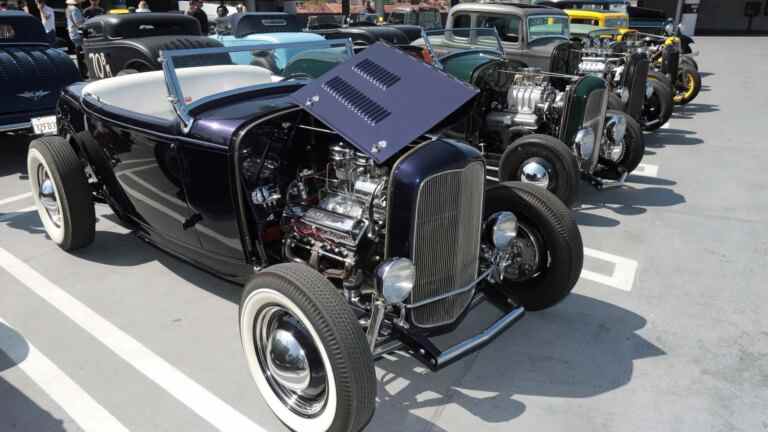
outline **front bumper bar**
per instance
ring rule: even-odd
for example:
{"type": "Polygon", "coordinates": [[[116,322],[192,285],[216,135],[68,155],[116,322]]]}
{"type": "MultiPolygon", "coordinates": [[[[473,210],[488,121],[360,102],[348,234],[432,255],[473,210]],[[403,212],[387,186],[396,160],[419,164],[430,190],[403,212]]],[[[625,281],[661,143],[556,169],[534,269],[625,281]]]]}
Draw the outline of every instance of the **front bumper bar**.
{"type": "MultiPolygon", "coordinates": [[[[505,314],[479,333],[444,350],[438,349],[426,335],[404,329],[395,328],[394,339],[388,343],[384,343],[372,353],[376,359],[384,354],[406,347],[414,357],[433,371],[439,370],[475,352],[484,347],[523,317],[525,311],[522,306],[515,306],[510,308],[505,308],[505,314]]],[[[468,309],[471,309],[483,301],[483,294],[477,296],[468,309]]]]}

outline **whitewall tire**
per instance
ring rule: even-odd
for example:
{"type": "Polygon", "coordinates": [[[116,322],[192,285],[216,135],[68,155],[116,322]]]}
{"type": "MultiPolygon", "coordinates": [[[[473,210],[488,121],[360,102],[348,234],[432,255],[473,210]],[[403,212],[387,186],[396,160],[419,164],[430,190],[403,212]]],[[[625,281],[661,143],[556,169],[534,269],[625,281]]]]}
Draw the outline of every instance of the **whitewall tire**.
{"type": "Polygon", "coordinates": [[[248,366],[258,389],[274,414],[291,429],[298,432],[317,432],[324,431],[345,432],[360,431],[370,420],[374,412],[376,385],[373,363],[361,326],[337,289],[319,273],[305,265],[292,263],[272,266],[257,274],[246,287],[240,305],[239,321],[242,345],[248,366]]]}
{"type": "Polygon", "coordinates": [[[27,158],[27,168],[34,201],[44,228],[49,237],[62,248],[69,251],[78,249],[88,245],[93,241],[95,233],[95,214],[91,189],[87,182],[81,161],[70,145],[61,137],[40,137],[30,143],[27,158]]]}

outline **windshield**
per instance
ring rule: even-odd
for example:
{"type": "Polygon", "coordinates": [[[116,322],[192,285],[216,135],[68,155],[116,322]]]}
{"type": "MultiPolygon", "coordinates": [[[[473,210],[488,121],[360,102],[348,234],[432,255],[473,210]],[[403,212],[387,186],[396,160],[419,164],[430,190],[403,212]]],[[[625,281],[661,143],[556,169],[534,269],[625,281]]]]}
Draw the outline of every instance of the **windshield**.
{"type": "MultiPolygon", "coordinates": [[[[501,42],[495,28],[462,28],[460,29],[448,29],[430,30],[423,33],[426,36],[428,47],[434,57],[439,58],[458,51],[475,50],[488,50],[503,54],[503,50],[501,42]]],[[[412,43],[415,45],[424,45],[421,39],[412,43]]]]}
{"type": "Polygon", "coordinates": [[[167,87],[175,110],[186,124],[190,124],[189,111],[207,101],[239,92],[272,85],[289,80],[303,80],[316,78],[353,55],[351,44],[346,40],[304,42],[275,44],[260,44],[232,47],[173,50],[163,52],[163,68],[167,87]]]}
{"type": "Polygon", "coordinates": [[[537,39],[554,37],[570,39],[569,18],[566,16],[532,16],[528,18],[528,41],[530,42],[537,39]]]}

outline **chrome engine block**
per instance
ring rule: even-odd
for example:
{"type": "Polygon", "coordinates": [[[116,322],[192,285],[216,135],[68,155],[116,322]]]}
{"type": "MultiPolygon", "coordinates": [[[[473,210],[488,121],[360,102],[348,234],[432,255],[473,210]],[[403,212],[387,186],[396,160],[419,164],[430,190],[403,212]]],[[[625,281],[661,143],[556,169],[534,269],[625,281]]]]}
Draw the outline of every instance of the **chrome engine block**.
{"type": "Polygon", "coordinates": [[[495,129],[520,127],[532,130],[537,130],[541,124],[551,116],[557,114],[553,112],[562,107],[563,103],[564,93],[560,92],[551,85],[548,76],[542,74],[540,70],[532,68],[528,68],[515,75],[513,82],[506,93],[506,105],[498,111],[489,112],[486,120],[489,127],[495,129]]]}
{"type": "MultiPolygon", "coordinates": [[[[355,265],[357,249],[364,236],[376,240],[384,225],[386,212],[386,190],[389,178],[386,168],[376,166],[373,160],[363,153],[356,151],[343,142],[330,148],[330,160],[323,180],[325,184],[319,195],[320,201],[298,213],[294,210],[289,212],[295,218],[284,246],[286,256],[296,259],[298,249],[309,253],[309,260],[304,260],[317,269],[319,258],[324,257],[344,264],[344,268],[348,269],[355,265]]],[[[341,278],[350,276],[345,274],[341,278]]]]}

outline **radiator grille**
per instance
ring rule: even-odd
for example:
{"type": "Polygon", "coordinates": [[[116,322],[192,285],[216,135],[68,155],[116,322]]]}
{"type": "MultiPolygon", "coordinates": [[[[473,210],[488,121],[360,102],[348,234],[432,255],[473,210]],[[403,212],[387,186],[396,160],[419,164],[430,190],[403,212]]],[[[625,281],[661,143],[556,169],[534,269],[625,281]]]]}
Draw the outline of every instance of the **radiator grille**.
{"type": "MultiPolygon", "coordinates": [[[[418,195],[414,239],[414,263],[416,267],[416,283],[411,297],[412,303],[435,297],[464,287],[471,283],[477,276],[484,181],[484,165],[480,162],[473,162],[464,169],[444,172],[427,179],[422,184],[418,195]]],[[[448,323],[456,320],[471,301],[473,290],[412,309],[411,317],[414,324],[423,327],[432,327],[448,323]]]]}

